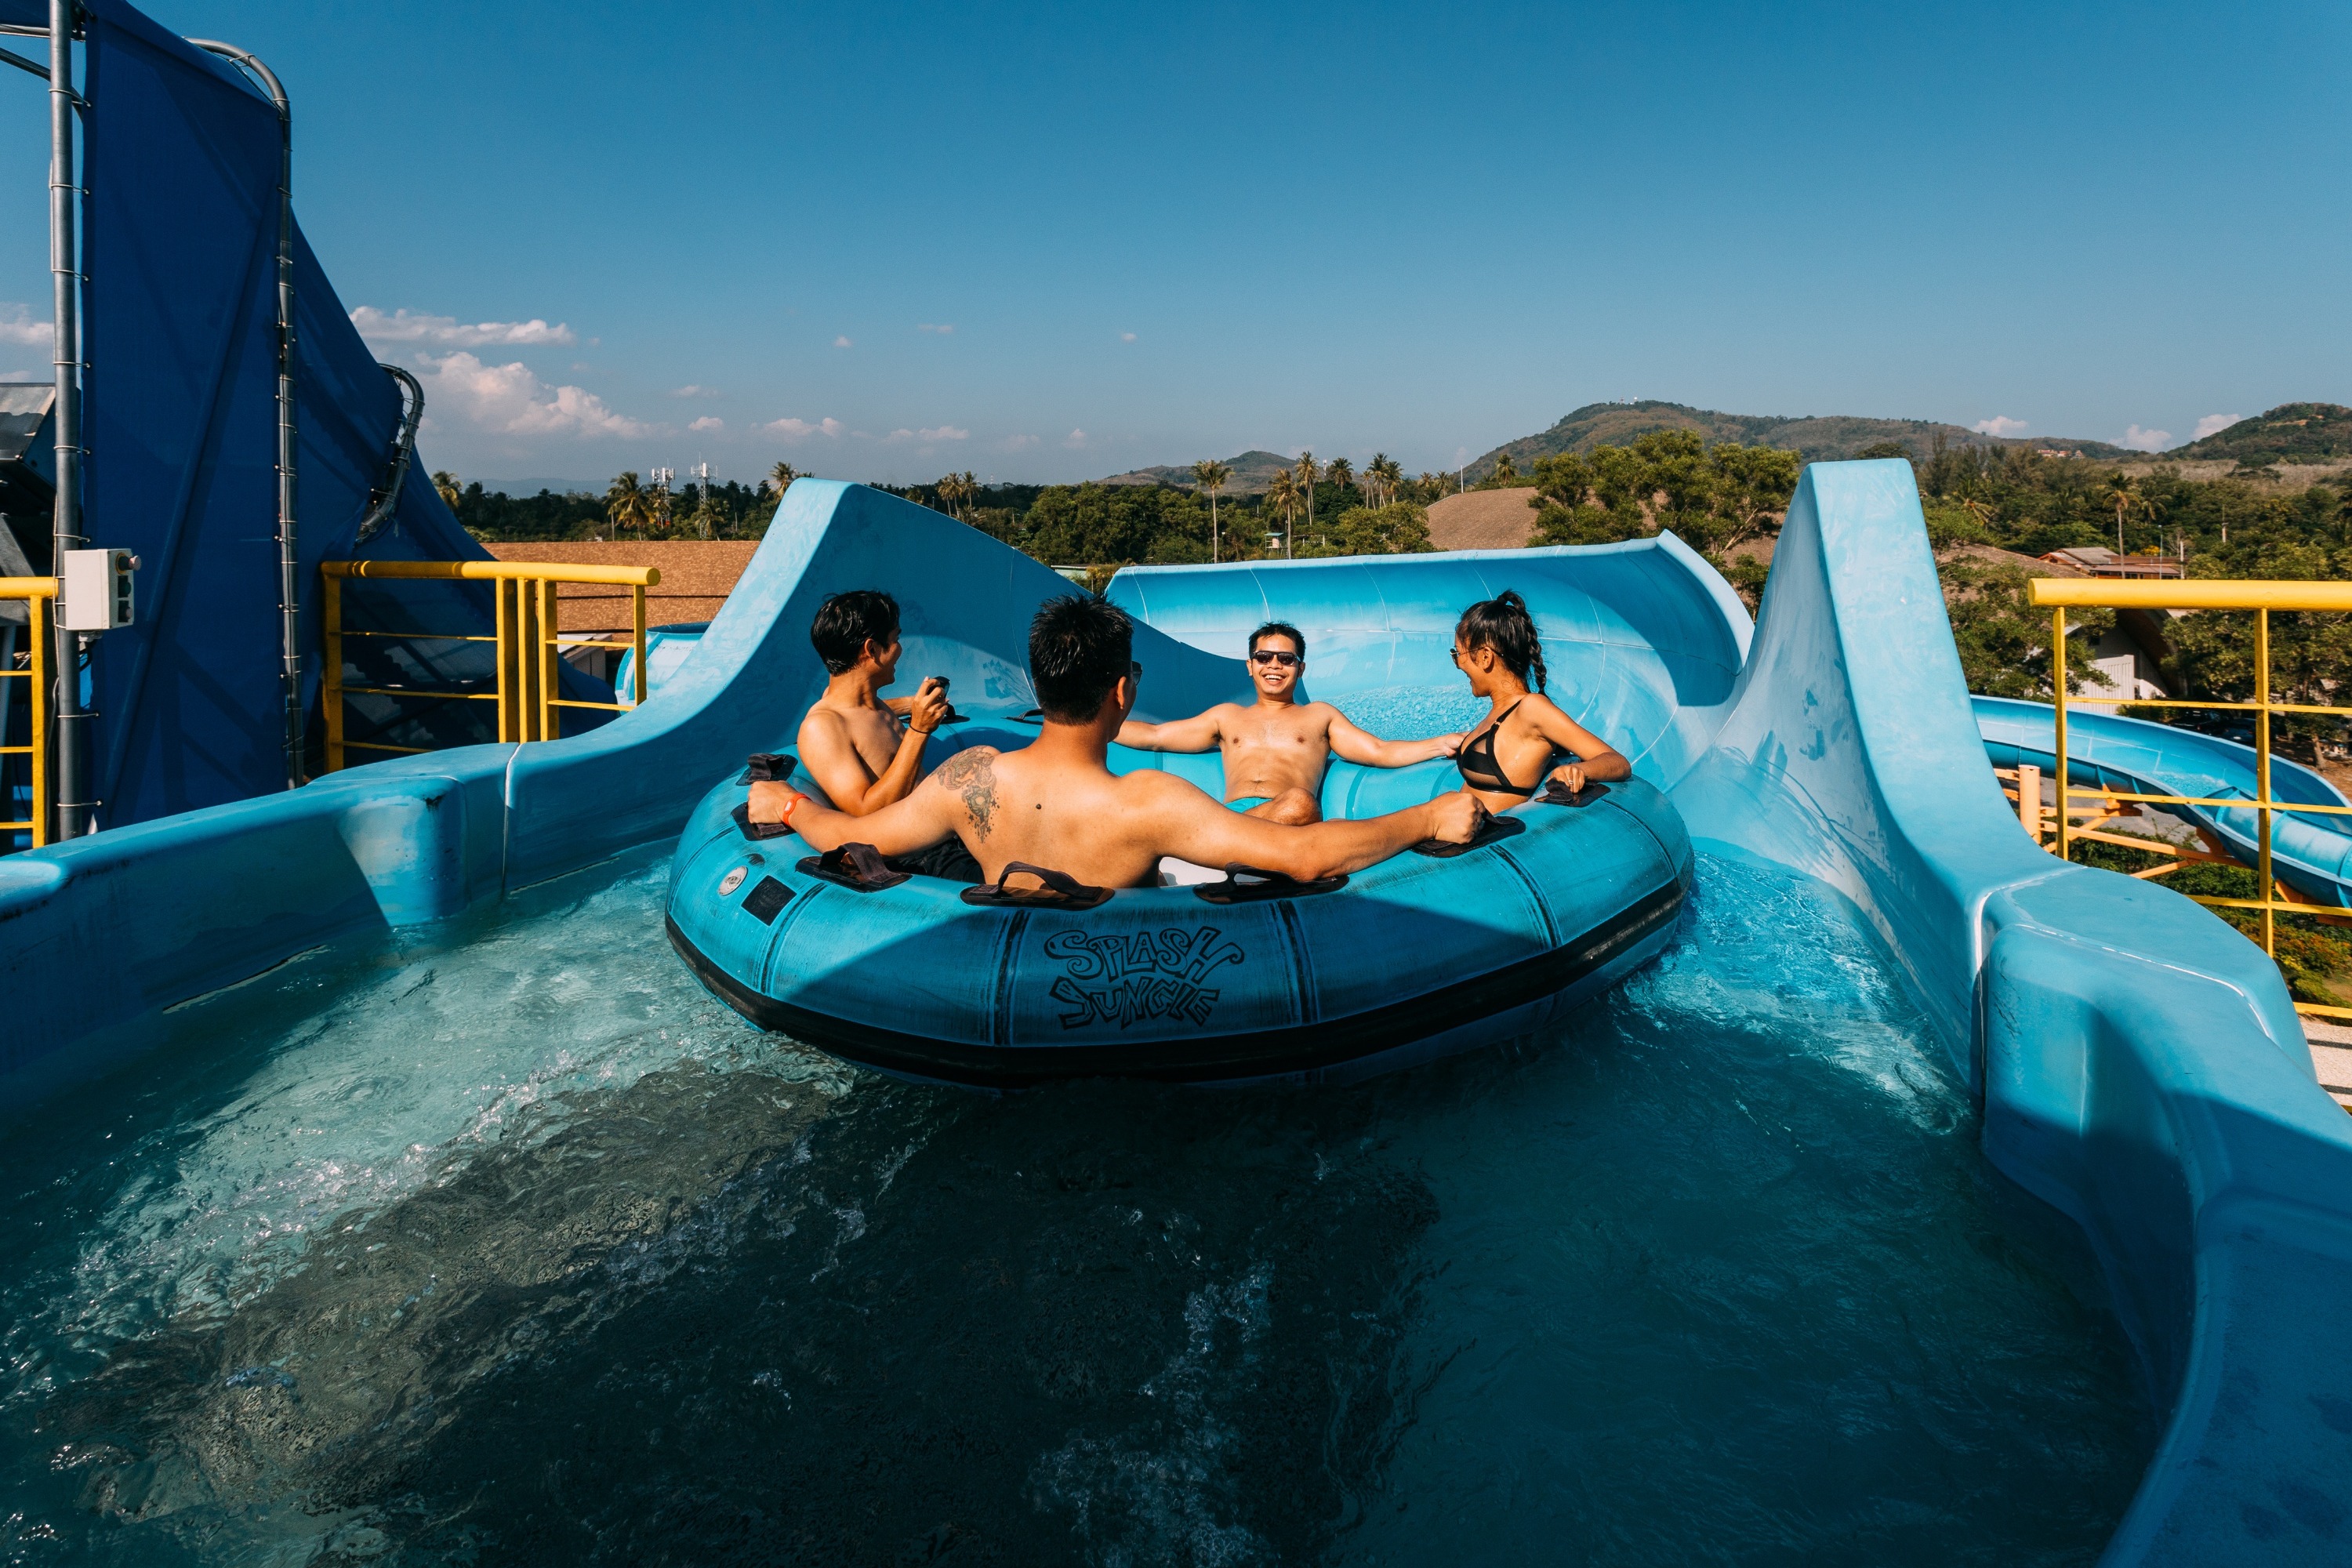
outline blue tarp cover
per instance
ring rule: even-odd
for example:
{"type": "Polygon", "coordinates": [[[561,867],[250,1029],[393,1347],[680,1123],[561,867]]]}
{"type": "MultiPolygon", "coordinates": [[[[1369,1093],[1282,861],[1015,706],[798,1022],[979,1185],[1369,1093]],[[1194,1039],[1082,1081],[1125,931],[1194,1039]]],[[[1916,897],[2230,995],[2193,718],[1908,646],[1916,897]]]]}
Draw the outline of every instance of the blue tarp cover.
{"type": "MultiPolygon", "coordinates": [[[[92,543],[140,554],[135,625],[100,638],[93,668],[101,740],[96,777],[102,826],[117,826],[283,788],[276,478],[275,265],[281,127],[274,106],[228,62],[195,48],[120,0],[91,0],[87,16],[84,234],[89,463],[85,530],[92,543]]],[[[316,757],[320,639],[319,562],[350,557],[373,490],[387,481],[401,395],[360,338],[307,244],[297,237],[298,504],[305,684],[316,757]]],[[[353,593],[346,621],[462,635],[490,629],[488,587],[453,583],[353,593]]],[[[419,460],[410,468],[393,523],[355,553],[376,558],[488,559],[450,514],[419,460]]],[[[492,671],[484,644],[363,644],[368,682],[485,689],[492,671]]],[[[356,716],[358,727],[418,746],[486,738],[491,703],[404,701],[356,716]]],[[[565,667],[569,696],[605,696],[565,667]]]]}

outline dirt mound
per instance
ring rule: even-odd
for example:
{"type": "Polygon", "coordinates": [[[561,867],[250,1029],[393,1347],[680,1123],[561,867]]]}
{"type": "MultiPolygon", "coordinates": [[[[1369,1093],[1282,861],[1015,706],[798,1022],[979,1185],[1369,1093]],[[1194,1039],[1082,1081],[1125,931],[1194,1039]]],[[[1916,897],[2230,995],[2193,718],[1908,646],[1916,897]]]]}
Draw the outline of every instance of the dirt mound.
{"type": "Polygon", "coordinates": [[[1440,500],[1427,509],[1432,543],[1440,551],[1526,548],[1537,516],[1529,502],[1536,493],[1533,487],[1469,491],[1440,500]]]}

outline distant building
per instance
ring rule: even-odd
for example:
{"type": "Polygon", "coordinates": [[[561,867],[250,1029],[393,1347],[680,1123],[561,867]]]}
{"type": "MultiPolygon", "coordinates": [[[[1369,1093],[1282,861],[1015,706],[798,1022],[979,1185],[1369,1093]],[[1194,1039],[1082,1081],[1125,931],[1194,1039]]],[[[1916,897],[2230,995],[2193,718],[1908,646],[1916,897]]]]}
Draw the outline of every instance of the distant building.
{"type": "Polygon", "coordinates": [[[2096,577],[2138,579],[2176,579],[2185,576],[2185,566],[2179,562],[2155,555],[2122,555],[2099,545],[2056,550],[2039,558],[2050,564],[2074,568],[2096,577]]]}
{"type": "Polygon", "coordinates": [[[2083,454],[2078,450],[2072,450],[2047,448],[2037,448],[2037,454],[2046,458],[2079,458],[2083,454]]]}

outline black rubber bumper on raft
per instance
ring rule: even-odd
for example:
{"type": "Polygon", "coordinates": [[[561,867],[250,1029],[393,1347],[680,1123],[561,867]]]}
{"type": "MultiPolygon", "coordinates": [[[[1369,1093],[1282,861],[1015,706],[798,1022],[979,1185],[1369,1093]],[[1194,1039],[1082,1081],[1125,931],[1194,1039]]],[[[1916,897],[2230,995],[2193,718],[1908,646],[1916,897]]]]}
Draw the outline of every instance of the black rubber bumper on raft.
{"type": "Polygon", "coordinates": [[[1630,946],[1672,922],[1682,907],[1685,890],[1678,879],[1665,884],[1577,938],[1533,958],[1367,1013],[1278,1029],[1174,1039],[1081,1046],[999,1047],[931,1038],[861,1026],[780,1001],[751,990],[708,961],[668,916],[665,922],[673,944],[705,985],[753,1024],[812,1045],[853,1063],[917,1078],[988,1088],[1013,1088],[1063,1079],[1116,1077],[1176,1081],[1214,1081],[1277,1076],[1325,1068],[1398,1047],[1554,994],[1604,967],[1630,946]]]}

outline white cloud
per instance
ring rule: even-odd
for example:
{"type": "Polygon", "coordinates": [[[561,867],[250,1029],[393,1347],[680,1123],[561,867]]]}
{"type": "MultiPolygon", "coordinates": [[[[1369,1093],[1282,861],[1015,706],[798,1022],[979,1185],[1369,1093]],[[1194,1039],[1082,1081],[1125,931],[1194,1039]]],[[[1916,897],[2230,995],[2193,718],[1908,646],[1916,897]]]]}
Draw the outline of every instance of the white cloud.
{"type": "MultiPolygon", "coordinates": [[[[2217,433],[2241,421],[2243,416],[2236,414],[2214,414],[2200,417],[2195,427],[2195,437],[2200,439],[2217,433]]],[[[5,329],[0,329],[0,335],[5,335],[5,329]]]]}
{"type": "Polygon", "coordinates": [[[1137,334],[1132,331],[1122,331],[1120,335],[1120,341],[1124,342],[1132,342],[1137,341],[1137,334]]]}
{"type": "Polygon", "coordinates": [[[970,437],[970,430],[944,425],[940,426],[912,429],[902,427],[891,430],[884,439],[890,441],[917,441],[927,443],[964,440],[970,437]]]}
{"type": "Polygon", "coordinates": [[[411,342],[468,348],[502,345],[571,345],[579,340],[568,324],[552,324],[535,318],[528,321],[461,323],[451,317],[415,313],[403,308],[388,316],[373,306],[363,305],[351,311],[351,321],[364,338],[376,342],[411,342]]]}
{"type": "Polygon", "coordinates": [[[2028,421],[1999,416],[1978,421],[1972,427],[1976,432],[2000,437],[2012,437],[2023,434],[2029,427],[2028,421]]]}
{"type": "Polygon", "coordinates": [[[956,330],[952,324],[940,323],[918,323],[918,331],[940,335],[951,335],[956,330]]]}
{"type": "Polygon", "coordinates": [[[1003,444],[1007,450],[1022,450],[1039,445],[1039,437],[1033,435],[1016,435],[1008,438],[1003,444]]]}
{"type": "Polygon", "coordinates": [[[1065,447],[1072,449],[1083,449],[1087,443],[1088,437],[1083,429],[1075,428],[1061,443],[1065,447]]]}
{"type": "Polygon", "coordinates": [[[845,427],[837,420],[828,416],[814,424],[796,418],[787,417],[770,422],[764,428],[791,441],[796,442],[818,435],[838,439],[845,427]]]}
{"type": "Polygon", "coordinates": [[[851,339],[845,335],[841,335],[836,337],[834,342],[834,347],[845,349],[854,346],[851,339]]]}
{"type": "Polygon", "coordinates": [[[716,398],[723,395],[718,389],[696,384],[690,384],[673,390],[670,395],[682,399],[716,398]]]}
{"type": "Polygon", "coordinates": [[[2133,423],[2118,444],[2129,447],[2145,451],[2160,451],[2170,444],[2171,437],[2169,432],[2158,429],[2146,429],[2133,423]]]}
{"type": "Polygon", "coordinates": [[[20,303],[0,306],[0,343],[16,343],[29,346],[48,346],[54,343],[54,330],[51,321],[33,320],[28,305],[20,303]]]}
{"type": "Polygon", "coordinates": [[[574,385],[549,386],[520,363],[490,366],[470,353],[457,352],[443,356],[417,355],[426,374],[428,406],[439,411],[455,409],[466,421],[483,430],[530,435],[569,435],[583,437],[637,437],[655,433],[656,427],[614,412],[594,395],[574,385]]]}
{"type": "Polygon", "coordinates": [[[689,424],[688,430],[698,432],[711,432],[723,431],[725,427],[725,421],[719,417],[706,416],[696,419],[689,424]]]}

